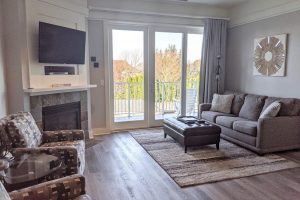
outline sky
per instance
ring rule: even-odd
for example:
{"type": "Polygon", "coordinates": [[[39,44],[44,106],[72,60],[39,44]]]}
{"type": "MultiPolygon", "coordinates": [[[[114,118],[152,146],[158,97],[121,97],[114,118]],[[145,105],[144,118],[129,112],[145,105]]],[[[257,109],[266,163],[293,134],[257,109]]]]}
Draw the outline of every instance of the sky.
{"type": "MultiPolygon", "coordinates": [[[[143,33],[144,32],[140,31],[113,30],[113,59],[118,60],[122,59],[122,53],[128,51],[138,51],[142,52],[144,44],[143,41],[143,33]]],[[[164,50],[170,45],[175,45],[178,50],[182,50],[182,33],[157,32],[155,34],[155,48],[160,50],[164,50]]],[[[202,47],[202,43],[203,39],[201,34],[188,34],[188,53],[187,51],[188,62],[192,62],[196,60],[201,58],[202,47]]]]}

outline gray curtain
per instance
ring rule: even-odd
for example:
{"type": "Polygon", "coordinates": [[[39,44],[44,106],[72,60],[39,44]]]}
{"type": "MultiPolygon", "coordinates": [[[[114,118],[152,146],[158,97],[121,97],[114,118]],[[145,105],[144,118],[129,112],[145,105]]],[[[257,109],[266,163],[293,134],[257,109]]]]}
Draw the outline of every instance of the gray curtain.
{"type": "Polygon", "coordinates": [[[203,41],[202,53],[201,70],[199,100],[200,103],[208,103],[212,101],[213,94],[217,92],[216,73],[218,62],[217,56],[221,56],[220,60],[220,64],[221,70],[220,68],[219,90],[221,94],[224,90],[225,65],[226,51],[226,47],[227,29],[228,21],[219,19],[205,19],[205,24],[204,28],[203,41]]]}

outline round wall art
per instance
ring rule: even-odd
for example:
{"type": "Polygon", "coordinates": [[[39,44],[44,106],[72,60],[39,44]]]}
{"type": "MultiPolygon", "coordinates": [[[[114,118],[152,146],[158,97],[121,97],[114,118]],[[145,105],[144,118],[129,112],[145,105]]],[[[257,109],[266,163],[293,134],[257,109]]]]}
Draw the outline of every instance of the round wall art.
{"type": "Polygon", "coordinates": [[[282,34],[282,35],[271,36],[267,36],[262,38],[255,39],[254,44],[254,66],[253,73],[254,75],[271,76],[284,76],[285,74],[286,49],[286,40],[287,36],[286,34],[282,34]]]}

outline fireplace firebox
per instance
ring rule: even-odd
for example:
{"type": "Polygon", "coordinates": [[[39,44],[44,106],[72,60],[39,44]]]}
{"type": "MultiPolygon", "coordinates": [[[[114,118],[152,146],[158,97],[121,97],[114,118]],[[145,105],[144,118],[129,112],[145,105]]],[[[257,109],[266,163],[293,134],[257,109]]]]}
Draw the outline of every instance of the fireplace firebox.
{"type": "Polygon", "coordinates": [[[73,103],[69,103],[51,106],[44,107],[42,108],[42,112],[43,130],[45,131],[66,130],[77,129],[81,129],[81,109],[80,102],[75,102],[73,103]]]}

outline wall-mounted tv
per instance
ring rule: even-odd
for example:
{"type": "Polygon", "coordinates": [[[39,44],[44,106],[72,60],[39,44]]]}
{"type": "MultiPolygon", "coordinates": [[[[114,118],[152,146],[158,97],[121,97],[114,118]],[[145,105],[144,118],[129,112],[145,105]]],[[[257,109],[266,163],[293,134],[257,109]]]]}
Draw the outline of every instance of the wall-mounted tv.
{"type": "Polygon", "coordinates": [[[77,30],[63,27],[42,22],[39,22],[39,62],[42,63],[70,64],[85,64],[85,51],[86,33],[82,31],[77,30]]]}

